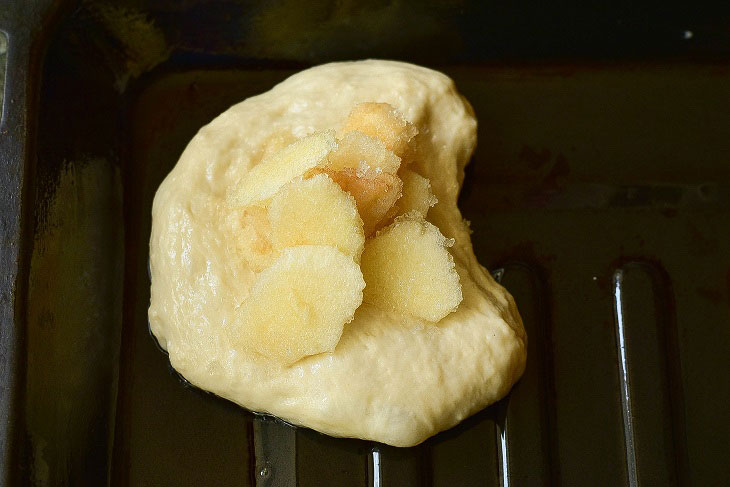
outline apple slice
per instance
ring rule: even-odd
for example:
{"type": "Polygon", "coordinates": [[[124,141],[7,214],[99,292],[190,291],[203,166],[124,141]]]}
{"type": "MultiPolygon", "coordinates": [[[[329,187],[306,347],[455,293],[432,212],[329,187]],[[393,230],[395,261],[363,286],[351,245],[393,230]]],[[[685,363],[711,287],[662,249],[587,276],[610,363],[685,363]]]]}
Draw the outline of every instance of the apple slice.
{"type": "Polygon", "coordinates": [[[361,268],[366,284],[364,295],[364,301],[385,309],[408,314],[435,323],[456,309],[463,298],[458,274],[452,257],[447,248],[449,242],[434,225],[423,220],[401,217],[366,242],[361,261],[361,268]]]}
{"type": "Polygon", "coordinates": [[[228,205],[233,206],[246,206],[270,198],[286,183],[324,162],[328,154],[338,146],[333,131],[328,131],[314,134],[303,138],[285,147],[271,156],[264,158],[261,162],[250,169],[228,196],[228,205]]]}
{"type": "Polygon", "coordinates": [[[279,258],[259,275],[248,296],[238,310],[236,323],[227,331],[233,346],[249,351],[255,352],[285,365],[291,364],[309,355],[333,351],[339,340],[345,324],[351,321],[362,300],[362,291],[365,285],[359,266],[351,258],[330,246],[299,246],[284,249],[279,258]]]}
{"type": "Polygon", "coordinates": [[[342,131],[345,134],[350,132],[357,131],[369,136],[380,140],[384,143],[386,148],[402,159],[408,155],[409,144],[418,133],[418,129],[411,123],[404,119],[402,114],[389,104],[385,103],[366,102],[356,105],[351,112],[345,122],[342,131]]]}
{"type": "Polygon", "coordinates": [[[335,182],[345,191],[352,195],[356,202],[358,210],[364,226],[364,233],[367,238],[378,229],[381,223],[385,221],[394,205],[401,195],[402,181],[395,174],[383,173],[371,178],[359,177],[354,169],[349,168],[339,171],[325,171],[330,177],[335,182]]]}
{"type": "Polygon", "coordinates": [[[402,196],[396,203],[396,215],[405,215],[407,214],[420,216],[425,219],[429,209],[435,205],[438,201],[431,188],[430,181],[417,173],[406,168],[404,168],[398,173],[403,183],[402,196]]]}
{"type": "Polygon", "coordinates": [[[343,190],[325,174],[319,174],[307,180],[296,179],[287,184],[273,197],[269,206],[269,217],[271,224],[271,236],[274,247],[279,250],[288,247],[303,245],[328,245],[336,248],[341,252],[359,262],[364,243],[363,223],[359,215],[354,198],[343,190]]]}
{"type": "Polygon", "coordinates": [[[354,131],[346,134],[338,143],[338,148],[328,155],[327,169],[337,171],[350,168],[355,169],[358,176],[372,178],[384,172],[393,174],[397,172],[400,166],[400,158],[386,148],[384,143],[380,140],[366,135],[358,131],[354,131]]]}

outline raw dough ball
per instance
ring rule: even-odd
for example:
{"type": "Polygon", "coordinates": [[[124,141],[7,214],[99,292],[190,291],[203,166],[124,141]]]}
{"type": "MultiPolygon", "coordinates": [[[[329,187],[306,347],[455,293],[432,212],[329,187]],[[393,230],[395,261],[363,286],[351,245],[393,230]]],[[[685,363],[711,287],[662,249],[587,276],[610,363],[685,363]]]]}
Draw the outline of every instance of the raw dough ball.
{"type": "MultiPolygon", "coordinates": [[[[150,329],[168,353],[171,365],[191,383],[253,411],[265,412],[330,435],[359,438],[410,447],[451,426],[505,396],[524,370],[527,339],[513,299],[477,261],[457,201],[465,167],[476,144],[476,122],[472,109],[447,76],[426,68],[398,62],[371,60],[323,65],[296,74],[268,91],[240,102],[200,129],[154,196],[150,245],[151,299],[149,311],[150,329]],[[362,269],[370,269],[367,288],[354,259],[331,246],[298,246],[275,249],[269,208],[280,189],[300,177],[306,180],[327,171],[332,180],[354,197],[366,235],[389,223],[399,207],[413,208],[413,215],[371,240],[361,258],[362,269]],[[414,310],[427,318],[395,310],[385,295],[374,297],[390,304],[360,303],[361,294],[373,292],[374,280],[394,284],[382,271],[385,249],[405,253],[399,234],[408,234],[421,260],[441,266],[446,294],[414,310]],[[355,131],[368,136],[365,153],[380,152],[381,175],[358,178],[358,166],[333,171],[326,168],[338,142],[329,130],[339,127],[340,139],[355,131]],[[416,217],[427,207],[423,181],[406,173],[409,168],[428,180],[437,203],[426,214],[446,239],[416,217]],[[385,161],[395,159],[371,145],[374,138],[402,160],[397,173],[387,173],[385,161]],[[455,290],[456,272],[461,286],[462,303],[455,290]],[[425,322],[447,313],[436,325],[425,322]]],[[[390,256],[391,276],[435,272],[433,268],[420,269],[414,254],[390,256]]],[[[405,293],[404,305],[414,309],[422,289],[413,286],[414,295],[405,293]]],[[[282,195],[281,214],[291,211],[282,195]]],[[[296,235],[296,224],[280,234],[296,235]]]]}

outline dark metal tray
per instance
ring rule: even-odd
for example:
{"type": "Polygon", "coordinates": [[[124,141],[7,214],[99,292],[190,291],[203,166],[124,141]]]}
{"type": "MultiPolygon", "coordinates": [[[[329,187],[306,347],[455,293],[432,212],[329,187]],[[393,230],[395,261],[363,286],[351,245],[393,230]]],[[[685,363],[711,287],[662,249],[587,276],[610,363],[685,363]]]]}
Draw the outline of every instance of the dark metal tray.
{"type": "Polygon", "coordinates": [[[718,6],[695,12],[622,6],[619,1],[604,11],[575,6],[489,6],[470,1],[396,2],[274,2],[130,1],[16,2],[0,13],[0,74],[7,67],[0,136],[0,266],[0,482],[9,485],[432,485],[721,485],[730,478],[728,439],[730,435],[730,93],[728,7],[718,6]],[[231,104],[265,90],[297,70],[323,61],[384,56],[425,64],[448,73],[473,104],[480,122],[478,146],[459,205],[472,226],[476,254],[515,296],[530,337],[527,371],[508,398],[415,448],[400,449],[358,440],[335,439],[254,415],[182,382],[148,334],[146,312],[150,296],[147,267],[151,201],[155,190],[195,131],[231,104]]]}

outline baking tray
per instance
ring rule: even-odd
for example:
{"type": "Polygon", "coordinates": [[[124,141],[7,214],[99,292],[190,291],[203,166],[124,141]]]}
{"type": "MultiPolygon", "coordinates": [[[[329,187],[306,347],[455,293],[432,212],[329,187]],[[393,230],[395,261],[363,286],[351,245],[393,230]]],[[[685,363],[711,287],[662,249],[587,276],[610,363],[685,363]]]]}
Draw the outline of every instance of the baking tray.
{"type": "Polygon", "coordinates": [[[72,2],[26,1],[3,4],[0,14],[0,72],[4,94],[0,138],[0,266],[0,482],[9,485],[431,485],[721,485],[729,479],[730,231],[730,15],[724,3],[699,9],[652,8],[616,2],[598,9],[579,4],[492,5],[468,1],[384,2],[230,2],[125,0],[72,2]],[[190,386],[172,370],[148,333],[146,312],[150,296],[147,268],[151,201],[156,189],[196,130],[233,103],[265,90],[299,69],[323,62],[368,57],[392,58],[419,63],[447,72],[474,106],[479,120],[479,142],[459,205],[471,224],[476,254],[515,296],[530,338],[527,372],[506,399],[419,446],[404,450],[361,440],[335,439],[253,414],[190,386]]]}

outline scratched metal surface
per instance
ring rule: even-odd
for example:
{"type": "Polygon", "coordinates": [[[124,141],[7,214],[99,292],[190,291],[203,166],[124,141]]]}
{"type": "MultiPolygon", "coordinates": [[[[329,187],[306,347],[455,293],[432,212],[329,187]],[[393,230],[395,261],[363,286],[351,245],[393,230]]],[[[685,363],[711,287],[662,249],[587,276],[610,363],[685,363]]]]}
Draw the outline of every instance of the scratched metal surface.
{"type": "MultiPolygon", "coordinates": [[[[367,13],[346,4],[331,18],[318,10],[284,18],[288,29],[271,30],[274,20],[295,8],[284,1],[268,10],[233,2],[157,2],[154,8],[137,9],[135,1],[116,11],[105,2],[86,2],[60,12],[49,36],[38,81],[28,152],[23,277],[21,388],[12,444],[18,455],[4,467],[19,484],[392,486],[551,485],[716,485],[730,477],[726,440],[730,435],[730,385],[727,375],[730,334],[730,71],[721,63],[691,61],[696,53],[724,54],[723,36],[695,19],[695,30],[664,44],[645,44],[633,55],[665,59],[650,63],[614,56],[603,62],[568,61],[516,62],[546,53],[509,37],[513,23],[486,22],[486,30],[508,42],[502,52],[481,35],[479,20],[489,13],[468,1],[454,18],[438,8],[413,7],[412,17],[427,29],[403,28],[398,44],[362,38],[334,20],[344,17],[372,33],[409,9],[401,5],[367,13]],[[335,439],[253,414],[190,386],[178,377],[147,331],[149,215],[153,193],[195,131],[233,103],[264,90],[299,69],[325,60],[383,55],[423,63],[449,73],[474,107],[480,122],[478,145],[459,204],[472,227],[476,255],[515,296],[530,338],[527,372],[506,399],[414,448],[401,449],[359,440],[335,439]],[[681,60],[666,57],[674,51],[691,56],[681,60]],[[695,35],[706,44],[686,44],[695,35]]],[[[634,33],[631,21],[613,45],[603,37],[591,44],[588,28],[578,32],[588,45],[567,48],[572,35],[557,33],[544,44],[547,53],[580,55],[628,48],[634,33]]],[[[686,25],[673,17],[657,24],[661,33],[686,25]]],[[[15,55],[11,31],[8,60],[15,55]]]]}

